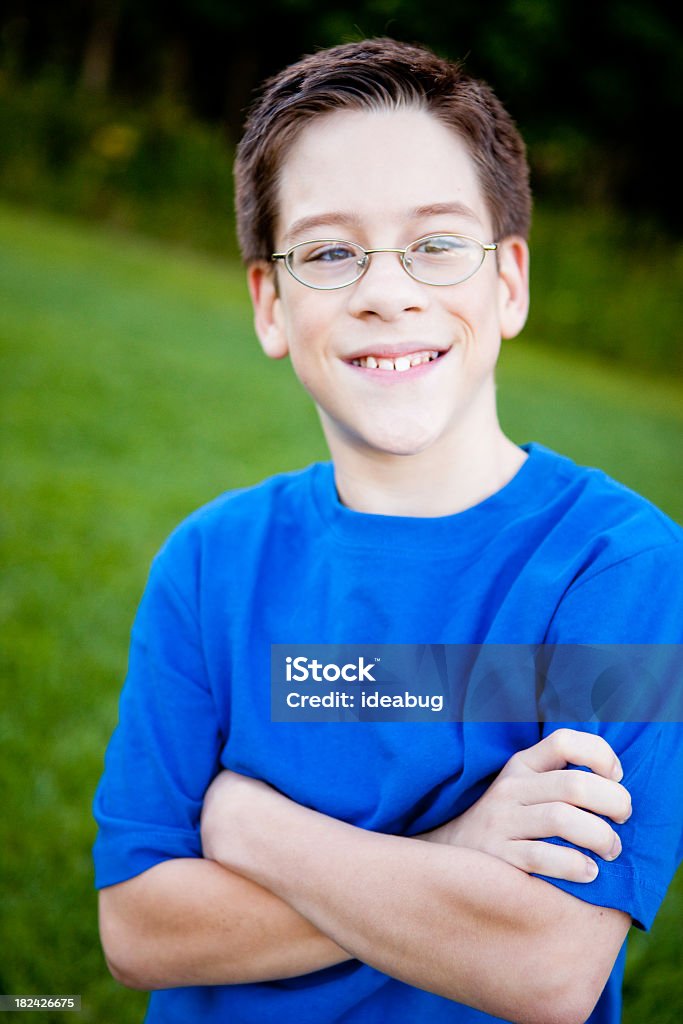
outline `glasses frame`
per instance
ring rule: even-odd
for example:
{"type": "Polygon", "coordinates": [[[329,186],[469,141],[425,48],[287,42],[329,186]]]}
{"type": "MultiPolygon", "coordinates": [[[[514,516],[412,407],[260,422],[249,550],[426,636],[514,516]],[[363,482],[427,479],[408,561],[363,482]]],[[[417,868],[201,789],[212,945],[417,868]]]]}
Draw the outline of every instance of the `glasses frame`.
{"type": "Polygon", "coordinates": [[[399,255],[401,266],[410,277],[420,283],[435,287],[451,287],[469,280],[483,265],[487,252],[498,251],[499,242],[485,243],[475,237],[455,232],[433,232],[416,239],[404,248],[389,247],[366,249],[358,243],[338,238],[324,238],[307,240],[297,243],[284,252],[271,254],[271,262],[284,261],[284,266],[294,279],[306,287],[316,290],[338,290],[352,285],[362,278],[369,268],[371,261],[370,257],[378,253],[395,253],[399,255]],[[431,238],[454,237],[476,243],[482,250],[480,263],[467,276],[451,283],[425,281],[412,272],[406,261],[406,256],[413,247],[431,238]],[[297,276],[290,264],[289,257],[294,250],[304,245],[329,243],[336,242],[356,248],[365,255],[357,261],[360,270],[355,277],[343,284],[324,286],[311,284],[297,276]]]}

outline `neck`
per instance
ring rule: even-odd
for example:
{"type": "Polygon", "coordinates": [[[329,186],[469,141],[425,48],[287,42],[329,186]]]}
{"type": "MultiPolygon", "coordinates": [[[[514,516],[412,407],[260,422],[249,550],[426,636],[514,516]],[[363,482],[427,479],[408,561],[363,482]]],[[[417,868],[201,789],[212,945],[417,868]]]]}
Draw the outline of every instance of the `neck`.
{"type": "Polygon", "coordinates": [[[434,445],[424,452],[408,455],[397,455],[347,443],[327,436],[334,464],[337,490],[342,503],[353,510],[365,513],[396,516],[433,517],[455,514],[478,504],[504,487],[516,474],[526,459],[526,454],[505,436],[496,421],[495,429],[478,436],[474,443],[468,438],[467,443],[451,440],[446,444],[434,445]]]}

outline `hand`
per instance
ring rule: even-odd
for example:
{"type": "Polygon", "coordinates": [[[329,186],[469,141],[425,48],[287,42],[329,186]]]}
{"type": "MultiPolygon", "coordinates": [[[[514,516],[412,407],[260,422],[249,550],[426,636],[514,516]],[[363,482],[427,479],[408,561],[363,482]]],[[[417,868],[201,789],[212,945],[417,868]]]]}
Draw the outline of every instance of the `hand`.
{"type": "Polygon", "coordinates": [[[631,816],[630,793],[617,781],[624,776],[619,762],[608,743],[598,735],[561,728],[531,747],[514,754],[488,789],[472,807],[453,820],[421,837],[427,841],[470,848],[493,855],[524,871],[577,882],[591,882],[598,874],[598,864],[578,851],[538,840],[550,837],[558,837],[593,852],[605,860],[614,860],[622,850],[618,833],[599,814],[621,824],[631,816]],[[585,766],[592,771],[563,770],[569,765],[585,766]]]}

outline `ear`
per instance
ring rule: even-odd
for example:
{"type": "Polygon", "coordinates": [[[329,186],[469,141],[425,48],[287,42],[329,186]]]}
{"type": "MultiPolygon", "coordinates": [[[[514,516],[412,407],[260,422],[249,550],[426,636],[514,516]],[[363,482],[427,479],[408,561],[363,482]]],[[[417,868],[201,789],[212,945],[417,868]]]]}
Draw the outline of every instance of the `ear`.
{"type": "Polygon", "coordinates": [[[259,262],[248,266],[248,285],[254,311],[255,330],[265,353],[271,358],[278,359],[285,357],[288,353],[288,343],[282,313],[281,302],[276,285],[274,267],[259,262]]]}
{"type": "Polygon", "coordinates": [[[521,236],[509,236],[500,243],[498,252],[499,296],[499,313],[502,338],[514,338],[522,329],[527,319],[529,304],[529,253],[526,241],[521,236]]]}

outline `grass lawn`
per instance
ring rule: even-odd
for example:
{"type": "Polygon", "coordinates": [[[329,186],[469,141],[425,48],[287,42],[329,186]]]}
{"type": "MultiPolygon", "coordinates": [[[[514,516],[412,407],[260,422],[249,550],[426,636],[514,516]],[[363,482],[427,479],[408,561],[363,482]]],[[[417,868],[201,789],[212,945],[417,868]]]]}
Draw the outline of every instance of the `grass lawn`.
{"type": "MultiPolygon", "coordinates": [[[[83,994],[82,1022],[133,1024],[141,1019],[146,996],[121,989],[105,972],[97,939],[89,850],[94,836],[89,803],[101,769],[103,750],[114,724],[130,625],[151,557],[169,530],[188,512],[221,491],[325,456],[316,418],[287,365],[263,359],[255,341],[240,268],[191,253],[0,206],[0,326],[3,398],[3,472],[7,501],[3,527],[3,660],[0,687],[0,788],[3,810],[0,826],[0,991],[10,993],[83,994]]],[[[501,416],[509,434],[519,442],[532,438],[604,468],[683,521],[683,384],[533,345],[534,321],[530,341],[506,342],[499,377],[501,416]]],[[[683,1012],[680,964],[683,959],[683,879],[679,877],[650,938],[635,937],[629,966],[626,1023],[670,1024],[683,1012]]]]}

